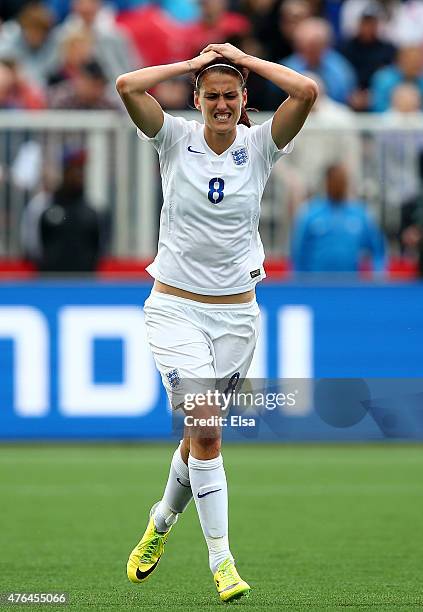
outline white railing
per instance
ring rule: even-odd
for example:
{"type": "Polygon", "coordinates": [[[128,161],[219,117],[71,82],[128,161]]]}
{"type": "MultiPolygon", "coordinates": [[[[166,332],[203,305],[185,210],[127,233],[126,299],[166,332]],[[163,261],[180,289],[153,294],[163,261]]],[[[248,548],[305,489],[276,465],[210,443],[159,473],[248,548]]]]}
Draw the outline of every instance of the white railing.
{"type": "MultiPolygon", "coordinates": [[[[110,214],[112,231],[110,248],[111,254],[122,257],[149,257],[155,252],[160,206],[160,184],[156,152],[150,145],[137,138],[135,128],[124,114],[107,112],[46,111],[38,112],[1,111],[0,116],[0,256],[15,256],[20,254],[19,227],[23,208],[32,196],[59,167],[60,154],[65,145],[77,145],[87,148],[86,195],[96,208],[110,214]],[[37,177],[37,152],[44,171],[37,177]]],[[[296,140],[295,152],[275,165],[263,198],[261,224],[261,234],[268,254],[282,255],[287,253],[289,230],[293,216],[308,191],[319,189],[319,180],[326,165],[343,160],[350,168],[353,194],[365,199],[388,234],[394,234],[399,224],[401,204],[420,190],[420,154],[423,149],[423,115],[413,115],[404,120],[381,115],[349,115],[324,119],[312,116],[296,140]]],[[[270,115],[262,113],[251,116],[258,124],[270,115]]],[[[181,113],[190,118],[200,118],[199,113],[181,113]]]]}

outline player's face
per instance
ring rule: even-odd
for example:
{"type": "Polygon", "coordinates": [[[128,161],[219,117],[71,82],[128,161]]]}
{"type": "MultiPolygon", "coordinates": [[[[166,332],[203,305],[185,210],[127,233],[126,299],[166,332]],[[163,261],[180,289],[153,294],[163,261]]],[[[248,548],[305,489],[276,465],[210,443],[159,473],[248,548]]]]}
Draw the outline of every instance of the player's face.
{"type": "Polygon", "coordinates": [[[233,131],[237,124],[240,117],[242,107],[246,102],[246,91],[241,88],[240,80],[235,74],[234,76],[211,71],[210,74],[205,75],[202,80],[199,94],[195,94],[194,102],[197,109],[201,110],[204,120],[205,125],[210,129],[218,133],[224,134],[233,131]]]}

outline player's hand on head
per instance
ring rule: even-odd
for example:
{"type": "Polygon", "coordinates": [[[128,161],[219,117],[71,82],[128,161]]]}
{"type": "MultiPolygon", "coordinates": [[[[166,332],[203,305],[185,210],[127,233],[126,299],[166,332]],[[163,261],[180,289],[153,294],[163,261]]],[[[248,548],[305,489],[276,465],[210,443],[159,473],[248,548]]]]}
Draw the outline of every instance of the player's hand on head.
{"type": "Polygon", "coordinates": [[[209,63],[214,60],[222,56],[221,54],[213,50],[210,50],[204,53],[202,51],[201,54],[191,60],[189,60],[192,67],[194,71],[200,70],[209,63]]]}
{"type": "Polygon", "coordinates": [[[233,45],[229,43],[223,43],[219,44],[211,43],[202,50],[200,55],[210,53],[208,52],[213,51],[217,53],[221,56],[235,63],[240,63],[246,55],[245,53],[233,45]]]}

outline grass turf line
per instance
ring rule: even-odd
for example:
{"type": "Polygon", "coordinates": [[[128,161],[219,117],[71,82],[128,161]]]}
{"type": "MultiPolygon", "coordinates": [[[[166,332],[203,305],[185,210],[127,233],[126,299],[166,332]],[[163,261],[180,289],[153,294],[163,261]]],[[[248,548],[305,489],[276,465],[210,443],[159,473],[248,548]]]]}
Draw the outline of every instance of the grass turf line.
{"type": "MultiPolygon", "coordinates": [[[[254,587],[250,598],[233,604],[251,610],[386,610],[423,609],[421,580],[422,550],[423,453],[420,446],[380,445],[333,446],[317,445],[226,445],[224,455],[229,487],[231,548],[241,575],[254,587]]],[[[164,443],[126,446],[109,445],[53,446],[0,446],[0,519],[1,523],[0,592],[69,592],[70,607],[40,606],[36,609],[93,611],[102,610],[208,610],[220,605],[208,567],[207,552],[193,502],[180,519],[169,539],[159,570],[143,586],[129,584],[125,576],[126,557],[145,529],[149,507],[162,495],[173,447],[164,443]]],[[[24,609],[21,605],[6,609],[24,609]]]]}

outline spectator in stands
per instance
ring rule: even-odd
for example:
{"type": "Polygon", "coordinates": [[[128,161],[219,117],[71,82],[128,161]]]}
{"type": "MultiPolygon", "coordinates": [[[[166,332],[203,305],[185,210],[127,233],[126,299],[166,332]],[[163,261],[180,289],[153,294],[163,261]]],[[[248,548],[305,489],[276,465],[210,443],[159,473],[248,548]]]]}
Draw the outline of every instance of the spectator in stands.
{"type": "Polygon", "coordinates": [[[390,108],[393,91],[399,84],[407,82],[415,84],[423,96],[423,47],[420,45],[406,46],[399,48],[395,65],[388,66],[377,71],[373,76],[371,80],[371,107],[373,111],[379,112],[383,112],[390,108]]]}
{"type": "Polygon", "coordinates": [[[71,0],[45,0],[45,2],[53,12],[58,23],[62,22],[69,12],[70,8],[71,0]]]}
{"type": "Polygon", "coordinates": [[[6,109],[10,108],[11,93],[13,86],[13,81],[14,81],[11,69],[7,65],[0,61],[0,109],[6,109]]]}
{"type": "Polygon", "coordinates": [[[340,9],[340,13],[339,17],[340,21],[340,31],[341,39],[347,39],[354,38],[357,34],[362,14],[367,8],[370,3],[377,3],[379,9],[380,9],[379,32],[383,40],[386,40],[386,36],[382,34],[389,16],[391,15],[392,10],[392,6],[397,4],[398,0],[382,0],[382,2],[375,0],[374,1],[370,0],[343,0],[340,9]]]}
{"type": "Polygon", "coordinates": [[[192,89],[187,80],[183,77],[176,77],[176,78],[161,82],[154,88],[154,95],[164,110],[188,110],[191,108],[190,103],[192,95],[192,89]]]}
{"type": "Polygon", "coordinates": [[[8,27],[0,39],[0,58],[13,58],[20,64],[29,78],[44,88],[47,75],[51,70],[56,58],[58,46],[57,33],[53,27],[54,23],[53,15],[45,5],[40,2],[36,1],[26,5],[19,14],[16,22],[8,23],[8,27]]]}
{"type": "Polygon", "coordinates": [[[348,186],[348,176],[344,165],[339,164],[328,167],[326,174],[326,184],[327,196],[317,197],[306,203],[296,219],[292,237],[292,258],[294,269],[300,272],[358,272],[362,256],[367,253],[372,255],[374,269],[381,272],[384,268],[384,237],[366,210],[364,202],[349,200],[347,196],[348,186]]]}
{"type": "MultiPolygon", "coordinates": [[[[384,163],[380,166],[381,174],[378,180],[383,180],[385,189],[386,197],[385,205],[391,209],[400,206],[400,229],[397,237],[403,254],[408,258],[418,259],[419,273],[423,277],[423,136],[420,130],[412,131],[390,131],[380,134],[379,138],[380,156],[384,163]]],[[[422,95],[418,88],[412,83],[402,83],[395,88],[392,95],[390,109],[384,113],[383,118],[388,120],[388,126],[396,125],[403,126],[405,118],[419,112],[422,107],[422,95]]]]}
{"type": "MultiPolygon", "coordinates": [[[[248,78],[248,108],[260,111],[273,111],[274,107],[273,102],[269,94],[268,82],[256,73],[250,71],[248,78]]],[[[259,40],[250,34],[242,36],[235,36],[228,39],[227,41],[247,54],[266,59],[265,51],[259,40]]]]}
{"type": "Polygon", "coordinates": [[[409,116],[421,110],[422,96],[420,91],[414,83],[403,82],[396,86],[392,91],[390,108],[378,117],[379,124],[387,128],[376,133],[373,140],[374,156],[378,161],[374,171],[374,177],[381,187],[382,204],[386,210],[394,212],[403,207],[405,203],[416,200],[420,190],[419,163],[419,156],[423,150],[423,135],[420,129],[400,129],[406,126],[409,121],[416,121],[417,127],[421,120],[409,116]],[[388,129],[392,127],[397,129],[388,129]]]}
{"type": "Polygon", "coordinates": [[[57,59],[57,64],[54,71],[49,74],[48,79],[49,87],[64,81],[67,81],[75,77],[82,65],[94,58],[94,42],[93,37],[90,31],[83,27],[76,27],[66,32],[63,38],[60,42],[59,55],[57,59]]]}
{"type": "Polygon", "coordinates": [[[185,57],[189,57],[197,55],[205,46],[211,42],[215,43],[224,42],[230,37],[244,35],[250,32],[250,23],[246,17],[238,13],[229,11],[227,4],[227,0],[200,0],[201,16],[198,20],[186,26],[186,39],[187,45],[185,53],[185,57]]]}
{"type": "Polygon", "coordinates": [[[251,24],[251,33],[259,42],[264,50],[266,59],[276,62],[294,52],[293,37],[297,24],[304,19],[312,16],[310,5],[308,0],[266,0],[244,0],[241,4],[242,13],[248,18],[251,24]]]}
{"type": "Polygon", "coordinates": [[[23,212],[20,227],[20,238],[21,250],[25,259],[38,267],[40,266],[42,253],[40,234],[40,219],[43,213],[51,204],[52,198],[52,194],[40,190],[28,203],[23,212]]]}
{"type": "Polygon", "coordinates": [[[144,61],[145,65],[156,65],[170,63],[183,60],[187,57],[185,50],[188,44],[185,24],[179,23],[158,6],[154,4],[148,4],[145,6],[135,7],[130,10],[125,10],[118,14],[117,21],[129,34],[144,61]]]}
{"type": "Polygon", "coordinates": [[[45,108],[46,104],[45,98],[43,92],[29,81],[22,73],[21,69],[15,60],[5,60],[0,60],[0,109],[39,110],[45,108]]]}
{"type": "Polygon", "coordinates": [[[404,255],[408,258],[417,259],[417,269],[419,277],[423,278],[423,194],[421,194],[417,205],[413,206],[412,215],[410,219],[410,225],[405,225],[401,232],[401,241],[404,255]]]}
{"type": "Polygon", "coordinates": [[[59,29],[61,36],[78,27],[83,27],[92,33],[94,44],[94,52],[96,59],[100,62],[109,82],[114,82],[118,75],[133,70],[140,65],[140,59],[131,41],[124,31],[120,29],[109,12],[103,10],[102,0],[72,0],[72,10],[59,29]]]}
{"type": "Polygon", "coordinates": [[[343,42],[340,47],[340,51],[348,60],[354,68],[358,79],[358,87],[349,98],[349,104],[357,111],[366,111],[370,109],[369,88],[371,78],[377,70],[394,62],[396,53],[395,47],[390,43],[382,40],[378,33],[381,14],[381,8],[379,4],[373,1],[364,7],[360,17],[356,36],[343,42]]]}
{"type": "Polygon", "coordinates": [[[321,78],[325,86],[328,96],[341,103],[347,103],[357,84],[354,70],[348,61],[338,52],[331,48],[331,42],[332,34],[330,25],[323,18],[312,17],[301,22],[296,28],[294,39],[296,52],[283,61],[284,65],[302,73],[307,72],[313,72],[321,78]]]}
{"type": "Polygon", "coordinates": [[[54,109],[97,110],[120,110],[120,106],[116,100],[112,98],[109,92],[107,79],[99,63],[94,60],[91,60],[81,66],[72,79],[63,82],[51,88],[49,94],[49,108],[54,109]]]}
{"type": "Polygon", "coordinates": [[[387,37],[395,44],[399,46],[423,44],[423,4],[421,0],[408,0],[395,3],[391,1],[391,17],[385,28],[387,37]]]}
{"type": "Polygon", "coordinates": [[[417,259],[419,276],[423,278],[423,151],[419,152],[418,162],[419,186],[416,195],[403,203],[401,210],[401,223],[399,235],[402,254],[411,259],[417,259]]]}
{"type": "MultiPolygon", "coordinates": [[[[198,4],[197,0],[154,0],[154,4],[160,7],[168,13],[173,19],[184,22],[195,20],[199,14],[198,4]]],[[[151,0],[112,0],[107,3],[107,9],[120,12],[152,4],[151,0]]],[[[46,0],[48,4],[54,11],[60,22],[66,17],[69,12],[71,0],[46,0]]],[[[8,0],[12,2],[17,0],[8,0]]]]}
{"type": "MultiPolygon", "coordinates": [[[[72,0],[44,0],[44,1],[54,13],[58,22],[62,22],[68,16],[72,9],[72,0]]],[[[107,2],[101,6],[101,19],[105,21],[113,21],[113,17],[115,10],[120,10],[121,5],[127,6],[129,4],[133,4],[139,0],[107,0],[107,2]]]]}
{"type": "Polygon", "coordinates": [[[326,168],[342,160],[350,178],[348,195],[352,196],[359,182],[361,158],[360,136],[351,128],[354,124],[355,114],[348,106],[335,101],[328,97],[322,80],[315,73],[305,73],[317,83],[319,90],[319,95],[306,122],[314,126],[315,130],[304,130],[296,137],[294,149],[288,159],[282,164],[277,164],[274,171],[275,175],[281,182],[285,192],[289,195],[288,200],[290,208],[290,219],[304,200],[318,194],[325,193],[326,185],[322,185],[326,168]]]}
{"type": "Polygon", "coordinates": [[[294,39],[296,30],[300,23],[313,16],[311,6],[308,0],[284,0],[281,4],[274,23],[277,35],[270,40],[270,51],[273,61],[278,61],[292,55],[295,51],[294,39]]]}
{"type": "MultiPolygon", "coordinates": [[[[199,18],[200,12],[197,0],[160,0],[160,6],[174,19],[180,22],[191,22],[199,18]]],[[[134,0],[138,3],[141,0],[134,0]]]]}
{"type": "Polygon", "coordinates": [[[89,29],[93,29],[99,32],[106,33],[110,32],[115,33],[117,29],[114,20],[114,16],[102,0],[71,0],[70,9],[69,13],[65,21],[65,26],[73,25],[84,26],[89,29]]]}
{"type": "Polygon", "coordinates": [[[385,114],[385,117],[402,119],[407,115],[420,112],[422,105],[422,93],[416,85],[412,83],[405,82],[396,86],[392,93],[391,100],[391,106],[385,114]]]}
{"type": "Polygon", "coordinates": [[[0,7],[0,22],[14,19],[24,6],[29,3],[30,0],[1,0],[0,7]]]}
{"type": "Polygon", "coordinates": [[[327,11],[327,6],[332,0],[319,0],[308,0],[312,14],[312,15],[317,16],[324,17],[327,11]]]}
{"type": "Polygon", "coordinates": [[[91,272],[95,270],[99,259],[101,244],[100,236],[101,232],[99,216],[87,201],[84,195],[84,170],[86,159],[85,151],[78,149],[65,151],[63,162],[63,178],[57,189],[51,194],[44,193],[37,196],[28,204],[22,220],[21,231],[24,251],[42,272],[91,272]]]}

